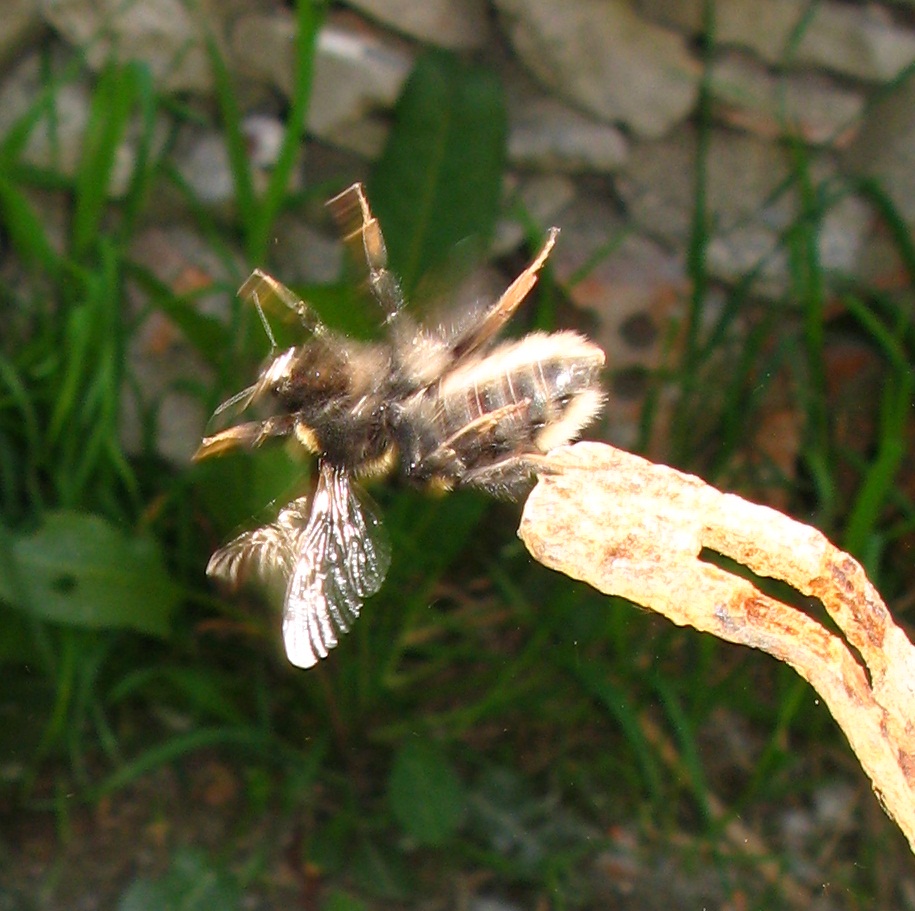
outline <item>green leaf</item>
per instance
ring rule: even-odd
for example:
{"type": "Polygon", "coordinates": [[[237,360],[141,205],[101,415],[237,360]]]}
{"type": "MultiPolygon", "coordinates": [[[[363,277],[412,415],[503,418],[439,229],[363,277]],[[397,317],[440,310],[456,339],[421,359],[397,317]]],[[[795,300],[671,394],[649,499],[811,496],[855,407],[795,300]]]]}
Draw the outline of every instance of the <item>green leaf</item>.
{"type": "Polygon", "coordinates": [[[394,815],[405,832],[424,845],[440,845],[454,833],[463,820],[466,802],[463,788],[452,766],[442,751],[434,743],[424,740],[410,740],[400,750],[395,758],[388,785],[388,797],[394,815]]]}
{"type": "Polygon", "coordinates": [[[248,235],[247,253],[253,262],[263,262],[267,254],[273,234],[275,220],[288,196],[291,175],[295,169],[304,140],[312,89],[317,37],[323,18],[323,9],[313,0],[298,0],[295,4],[296,35],[291,102],[287,115],[283,139],[266,190],[259,202],[252,222],[246,224],[248,235]]]}
{"type": "Polygon", "coordinates": [[[392,267],[400,277],[409,296],[424,272],[444,259],[456,244],[468,237],[491,238],[499,209],[507,130],[504,98],[500,82],[489,71],[466,65],[447,53],[434,51],[419,59],[396,106],[394,127],[370,181],[369,198],[385,232],[392,267]]]}
{"type": "Polygon", "coordinates": [[[149,538],[129,536],[97,515],[67,511],[48,513],[43,525],[32,534],[16,536],[5,535],[2,540],[12,540],[11,550],[0,562],[0,597],[39,618],[86,628],[127,628],[163,637],[169,632],[169,619],[180,594],[167,573],[156,542],[149,538]]]}

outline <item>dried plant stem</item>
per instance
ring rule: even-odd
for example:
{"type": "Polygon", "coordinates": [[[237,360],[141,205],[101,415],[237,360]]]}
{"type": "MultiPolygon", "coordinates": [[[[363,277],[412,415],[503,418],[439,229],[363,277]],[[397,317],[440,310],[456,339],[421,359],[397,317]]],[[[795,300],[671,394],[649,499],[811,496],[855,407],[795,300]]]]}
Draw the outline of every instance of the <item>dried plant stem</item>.
{"type": "Polygon", "coordinates": [[[915,852],[915,648],[897,626],[859,564],[816,531],[776,511],[718,491],[700,479],[599,443],[581,443],[552,452],[549,458],[555,473],[543,474],[525,506],[518,533],[533,556],[547,566],[660,613],[679,625],[689,625],[729,641],[758,648],[793,666],[819,693],[848,739],[886,812],[897,822],[915,852]],[[734,560],[761,576],[783,580],[802,594],[818,598],[844,635],[845,641],[802,612],[758,591],[750,581],[698,558],[704,547],[734,560]]]}

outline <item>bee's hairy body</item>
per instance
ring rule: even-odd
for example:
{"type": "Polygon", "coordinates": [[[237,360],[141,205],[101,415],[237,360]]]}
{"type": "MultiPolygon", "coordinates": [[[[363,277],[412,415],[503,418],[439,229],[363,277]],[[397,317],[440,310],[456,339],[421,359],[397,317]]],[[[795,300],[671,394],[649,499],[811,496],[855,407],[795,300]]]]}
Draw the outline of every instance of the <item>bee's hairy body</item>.
{"type": "Polygon", "coordinates": [[[358,183],[332,202],[342,219],[357,224],[350,236],[361,240],[375,297],[387,313],[388,339],[373,343],[355,342],[321,325],[293,292],[257,270],[239,290],[259,307],[270,296],[297,311],[312,334],[307,341],[274,357],[251,386],[219,408],[269,401],[275,406],[267,419],[235,425],[203,440],[195,458],[204,458],[241,446],[254,447],[273,437],[290,436],[319,458],[318,485],[313,497],[296,499],[281,511],[275,523],[242,535],[213,555],[208,571],[236,582],[252,567],[263,575],[279,571],[286,583],[284,635],[290,661],[306,668],[325,655],[358,614],[363,599],[381,585],[390,558],[378,535],[379,522],[351,479],[388,474],[397,466],[409,482],[444,489],[465,484],[510,497],[522,491],[548,451],[571,440],[596,416],[604,400],[598,379],[605,360],[602,350],[574,332],[534,333],[514,341],[494,342],[495,336],[530,290],[556,238],[555,228],[537,257],[475,324],[452,330],[420,326],[405,312],[399,286],[387,268],[382,234],[358,183]]]}

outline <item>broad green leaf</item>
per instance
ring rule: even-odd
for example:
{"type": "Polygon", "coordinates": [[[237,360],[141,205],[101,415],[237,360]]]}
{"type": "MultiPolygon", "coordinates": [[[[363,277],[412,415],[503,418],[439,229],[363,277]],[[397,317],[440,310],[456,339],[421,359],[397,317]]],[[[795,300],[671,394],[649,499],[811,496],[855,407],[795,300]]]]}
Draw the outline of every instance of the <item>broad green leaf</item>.
{"type": "Polygon", "coordinates": [[[400,277],[409,296],[424,272],[442,261],[457,243],[469,237],[489,239],[493,232],[499,207],[507,128],[502,84],[488,71],[462,62],[447,53],[432,51],[418,61],[396,106],[394,127],[370,181],[369,198],[385,232],[392,267],[400,277]]]}
{"type": "Polygon", "coordinates": [[[170,616],[178,601],[179,593],[167,572],[157,545],[151,538],[130,536],[96,515],[78,512],[60,511],[48,513],[42,526],[33,533],[21,536],[4,536],[5,540],[12,539],[11,551],[0,562],[0,597],[39,618],[86,628],[128,628],[164,637],[168,633],[170,616]]]}
{"type": "Polygon", "coordinates": [[[442,751],[434,744],[425,740],[410,740],[400,750],[395,758],[388,785],[388,798],[393,813],[405,832],[424,845],[439,845],[446,841],[456,830],[463,820],[466,801],[464,790],[452,766],[442,751]]]}

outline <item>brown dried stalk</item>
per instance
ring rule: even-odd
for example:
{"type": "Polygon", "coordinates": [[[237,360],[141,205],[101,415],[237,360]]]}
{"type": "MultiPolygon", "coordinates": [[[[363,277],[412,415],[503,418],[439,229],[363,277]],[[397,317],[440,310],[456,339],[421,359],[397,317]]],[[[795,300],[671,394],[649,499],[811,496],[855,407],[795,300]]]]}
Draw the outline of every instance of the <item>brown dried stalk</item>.
{"type": "Polygon", "coordinates": [[[678,625],[689,625],[729,641],[759,648],[792,666],[819,693],[848,739],[886,812],[897,822],[915,853],[915,651],[854,559],[836,548],[818,531],[773,510],[718,491],[700,479],[602,444],[581,443],[552,452],[548,460],[555,473],[543,474],[525,506],[518,534],[534,557],[545,565],[662,614],[678,625]],[[703,547],[733,559],[761,576],[784,580],[802,594],[818,598],[847,639],[843,641],[806,614],[758,591],[751,582],[698,558],[703,547]]]}

